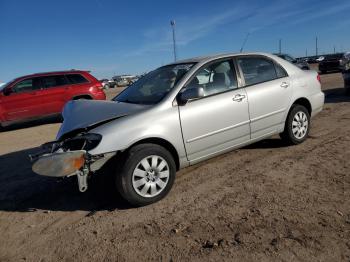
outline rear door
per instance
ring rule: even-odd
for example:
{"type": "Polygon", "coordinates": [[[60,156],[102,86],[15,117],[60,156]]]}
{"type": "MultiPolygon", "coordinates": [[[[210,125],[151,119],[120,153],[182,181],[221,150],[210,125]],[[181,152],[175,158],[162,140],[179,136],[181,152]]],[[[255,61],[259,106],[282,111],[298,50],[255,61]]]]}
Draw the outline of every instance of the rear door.
{"type": "Polygon", "coordinates": [[[249,111],[251,123],[251,138],[256,139],[267,135],[276,133],[284,124],[284,117],[289,107],[292,91],[291,82],[285,70],[278,64],[270,58],[263,56],[241,56],[237,58],[237,63],[240,69],[241,75],[244,77],[245,87],[248,97],[249,105],[249,111]]]}
{"type": "Polygon", "coordinates": [[[92,85],[90,80],[86,78],[86,77],[79,73],[72,73],[70,74],[66,74],[66,76],[69,82],[69,86],[67,90],[66,91],[66,99],[70,100],[73,97],[79,95],[90,95],[90,91],[89,90],[92,85]]]}
{"type": "Polygon", "coordinates": [[[43,107],[43,94],[41,88],[41,82],[39,77],[23,79],[15,83],[11,88],[11,93],[3,97],[1,101],[2,106],[4,110],[5,120],[8,121],[12,121],[36,117],[43,115],[45,115],[45,110],[43,107]]]}
{"type": "Polygon", "coordinates": [[[244,88],[238,88],[237,79],[232,59],[227,59],[208,64],[198,71],[190,81],[185,88],[203,88],[205,93],[204,97],[199,99],[187,102],[187,104],[179,106],[179,110],[184,142],[188,159],[193,163],[203,160],[240,144],[249,141],[250,137],[248,106],[247,96],[244,88]]]}
{"type": "Polygon", "coordinates": [[[54,114],[61,113],[62,110],[65,103],[65,93],[66,91],[69,87],[68,82],[65,76],[63,75],[47,75],[49,76],[45,76],[41,77],[41,80],[43,88],[44,105],[46,113],[49,114],[54,114]]]}

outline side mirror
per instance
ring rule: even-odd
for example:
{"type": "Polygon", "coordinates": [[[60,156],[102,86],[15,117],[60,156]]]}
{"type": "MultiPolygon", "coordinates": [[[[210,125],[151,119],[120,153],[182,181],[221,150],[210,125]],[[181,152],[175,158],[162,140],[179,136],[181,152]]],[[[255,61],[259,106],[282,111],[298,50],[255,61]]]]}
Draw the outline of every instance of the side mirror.
{"type": "Polygon", "coordinates": [[[198,87],[196,88],[192,88],[186,89],[181,93],[180,93],[178,97],[181,104],[186,104],[188,101],[196,99],[203,97],[204,97],[204,90],[202,87],[198,87]]]}
{"type": "Polygon", "coordinates": [[[2,89],[4,90],[2,91],[5,96],[7,96],[11,94],[12,92],[13,94],[13,90],[10,88],[4,88],[6,89],[2,89]]]}

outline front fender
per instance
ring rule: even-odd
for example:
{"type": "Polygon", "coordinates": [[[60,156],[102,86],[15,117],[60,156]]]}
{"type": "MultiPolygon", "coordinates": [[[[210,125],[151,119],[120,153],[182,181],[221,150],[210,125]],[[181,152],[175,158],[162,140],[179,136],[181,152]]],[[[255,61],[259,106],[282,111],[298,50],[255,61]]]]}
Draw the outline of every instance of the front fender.
{"type": "Polygon", "coordinates": [[[156,107],[151,110],[146,111],[136,115],[129,116],[125,118],[120,118],[90,130],[91,133],[96,133],[102,135],[102,139],[98,146],[90,151],[89,152],[91,155],[95,155],[118,151],[124,151],[134,144],[142,140],[150,138],[159,138],[167,141],[174,146],[180,159],[186,158],[186,155],[183,141],[178,109],[177,107],[161,108],[156,107]]]}

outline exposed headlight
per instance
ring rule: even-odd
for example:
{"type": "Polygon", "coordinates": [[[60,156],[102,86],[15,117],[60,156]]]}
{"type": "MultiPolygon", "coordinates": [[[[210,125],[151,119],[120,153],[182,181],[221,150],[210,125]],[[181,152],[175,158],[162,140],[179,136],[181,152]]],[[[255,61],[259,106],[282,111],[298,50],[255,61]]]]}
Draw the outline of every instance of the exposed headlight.
{"type": "Polygon", "coordinates": [[[67,151],[70,150],[70,151],[77,150],[84,150],[88,151],[94,149],[100,142],[102,138],[102,136],[98,134],[90,133],[81,133],[71,138],[66,139],[62,142],[62,146],[63,150],[67,151]]]}

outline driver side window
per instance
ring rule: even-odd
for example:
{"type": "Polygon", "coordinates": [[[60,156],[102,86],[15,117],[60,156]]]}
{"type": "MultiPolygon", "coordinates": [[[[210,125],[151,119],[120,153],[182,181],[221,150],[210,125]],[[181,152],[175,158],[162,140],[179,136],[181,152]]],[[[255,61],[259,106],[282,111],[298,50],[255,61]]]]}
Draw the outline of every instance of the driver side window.
{"type": "Polygon", "coordinates": [[[191,81],[187,86],[187,89],[192,88],[203,88],[205,96],[221,93],[226,91],[238,88],[236,75],[233,64],[231,60],[226,60],[224,61],[216,62],[209,65],[199,70],[191,81]]]}

